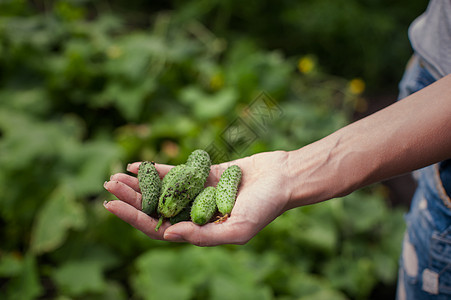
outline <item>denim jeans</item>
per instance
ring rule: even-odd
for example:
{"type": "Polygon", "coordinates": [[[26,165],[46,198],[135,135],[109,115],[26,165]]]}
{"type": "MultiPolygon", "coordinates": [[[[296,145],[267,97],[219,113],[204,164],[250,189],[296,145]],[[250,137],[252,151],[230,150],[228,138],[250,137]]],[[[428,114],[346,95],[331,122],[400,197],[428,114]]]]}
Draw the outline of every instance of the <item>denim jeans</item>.
{"type": "MultiPolygon", "coordinates": [[[[450,161],[444,161],[415,171],[413,175],[417,181],[417,188],[413,197],[410,210],[406,216],[407,229],[404,238],[400,260],[397,294],[397,300],[408,300],[451,299],[451,201],[450,197],[451,185],[451,166],[450,161]]],[[[403,78],[400,83],[400,99],[425,87],[435,81],[431,74],[424,68],[418,58],[414,57],[409,64],[403,78]]]]}

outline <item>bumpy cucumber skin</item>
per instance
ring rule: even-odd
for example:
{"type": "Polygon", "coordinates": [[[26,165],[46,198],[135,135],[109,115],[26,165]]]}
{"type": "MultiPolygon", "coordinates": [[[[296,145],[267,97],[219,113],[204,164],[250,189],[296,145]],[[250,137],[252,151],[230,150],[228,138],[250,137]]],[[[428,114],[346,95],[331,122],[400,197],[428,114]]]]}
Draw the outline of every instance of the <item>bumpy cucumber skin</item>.
{"type": "MultiPolygon", "coordinates": [[[[195,179],[196,182],[201,182],[205,183],[209,175],[211,167],[211,160],[209,154],[203,150],[199,149],[192,152],[188,158],[186,164],[187,167],[191,167],[196,170],[195,179]]],[[[204,186],[202,185],[198,191],[196,195],[202,191],[204,186]]]]}
{"type": "Polygon", "coordinates": [[[198,174],[199,180],[201,180],[206,181],[208,176],[209,176],[211,164],[211,160],[209,155],[206,151],[199,149],[197,149],[191,153],[187,160],[186,165],[192,167],[196,168],[199,172],[198,174]]]}
{"type": "Polygon", "coordinates": [[[186,166],[185,164],[181,164],[174,167],[163,177],[162,184],[162,191],[168,184],[168,183],[172,181],[174,177],[181,173],[186,166]]]}
{"type": "Polygon", "coordinates": [[[195,199],[191,209],[191,220],[195,223],[199,225],[203,225],[207,223],[212,217],[216,210],[216,201],[215,197],[216,189],[210,186],[205,188],[195,199]]]}
{"type": "Polygon", "coordinates": [[[189,167],[185,167],[170,180],[162,191],[159,201],[158,208],[158,213],[164,217],[170,218],[180,213],[197,195],[201,190],[204,183],[197,181],[196,183],[196,169],[189,167]]]}
{"type": "Polygon", "coordinates": [[[158,213],[165,218],[170,218],[176,216],[185,208],[194,201],[195,197],[203,190],[205,183],[210,171],[211,161],[207,152],[199,149],[192,152],[188,158],[185,166],[180,167],[178,166],[173,168],[165,177],[169,175],[167,179],[163,179],[163,189],[158,204],[158,213]]]}
{"type": "MultiPolygon", "coordinates": [[[[197,149],[191,153],[187,160],[186,165],[188,167],[195,168],[195,182],[199,184],[195,187],[199,189],[194,192],[196,197],[203,189],[206,181],[209,175],[211,167],[211,160],[209,155],[205,150],[197,149]]],[[[192,200],[194,201],[195,196],[192,200]]]]}
{"type": "Polygon", "coordinates": [[[138,175],[139,187],[141,191],[142,197],[142,211],[149,215],[155,212],[156,208],[158,204],[161,190],[162,183],[160,178],[158,172],[155,167],[155,163],[153,162],[144,161],[140,165],[138,171],[138,175]]]}
{"type": "Polygon", "coordinates": [[[235,203],[238,187],[240,183],[242,176],[242,172],[240,167],[236,165],[232,165],[223,172],[217,185],[216,192],[216,204],[218,209],[221,214],[226,215],[230,215],[231,212],[235,203]]]}
{"type": "Polygon", "coordinates": [[[181,222],[186,221],[190,221],[191,219],[190,213],[191,211],[191,205],[189,205],[183,209],[180,213],[170,218],[170,222],[172,225],[181,222]]]}

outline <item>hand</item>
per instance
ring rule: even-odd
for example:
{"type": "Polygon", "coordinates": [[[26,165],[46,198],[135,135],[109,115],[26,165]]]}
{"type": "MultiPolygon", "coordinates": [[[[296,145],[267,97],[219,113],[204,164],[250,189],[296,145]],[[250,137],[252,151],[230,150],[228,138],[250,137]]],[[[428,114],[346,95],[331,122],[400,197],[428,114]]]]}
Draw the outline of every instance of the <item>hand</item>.
{"type": "MultiPolygon", "coordinates": [[[[210,223],[200,226],[190,222],[183,222],[172,225],[166,220],[156,233],[155,228],[158,221],[140,211],[141,205],[141,195],[136,177],[120,173],[112,175],[110,181],[105,183],[105,188],[119,199],[104,203],[106,209],[144,233],[151,238],[177,242],[187,242],[200,246],[211,246],[223,244],[245,244],[263,228],[289,208],[290,192],[288,187],[289,183],[287,171],[288,153],[281,151],[261,153],[234,161],[212,166],[210,174],[207,180],[206,186],[216,186],[223,171],[230,165],[235,164],[241,167],[243,174],[235,205],[229,218],[224,223],[210,223]]],[[[173,166],[156,164],[160,177],[164,177],[173,166]]],[[[129,164],[128,171],[136,174],[140,163],[129,164]]]]}

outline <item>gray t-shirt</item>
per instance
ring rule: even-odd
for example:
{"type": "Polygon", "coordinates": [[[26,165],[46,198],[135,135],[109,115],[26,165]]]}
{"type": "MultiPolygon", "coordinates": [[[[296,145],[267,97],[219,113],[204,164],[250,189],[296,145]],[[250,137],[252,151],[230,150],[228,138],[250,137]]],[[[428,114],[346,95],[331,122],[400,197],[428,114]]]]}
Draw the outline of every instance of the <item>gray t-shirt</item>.
{"type": "Polygon", "coordinates": [[[446,75],[451,73],[451,0],[430,0],[427,10],[412,23],[409,29],[409,38],[415,52],[420,56],[427,66],[428,70],[438,79],[446,75]]]}

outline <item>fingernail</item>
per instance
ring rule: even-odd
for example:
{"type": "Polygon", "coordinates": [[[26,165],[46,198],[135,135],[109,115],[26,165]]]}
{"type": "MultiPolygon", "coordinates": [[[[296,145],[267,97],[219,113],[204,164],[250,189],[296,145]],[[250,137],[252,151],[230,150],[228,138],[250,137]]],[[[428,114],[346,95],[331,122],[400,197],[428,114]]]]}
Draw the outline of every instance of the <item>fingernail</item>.
{"type": "Polygon", "coordinates": [[[165,233],[164,235],[164,239],[168,241],[177,242],[183,242],[185,241],[182,237],[181,235],[174,233],[165,233]]]}
{"type": "Polygon", "coordinates": [[[108,181],[105,181],[103,185],[106,190],[107,188],[107,190],[109,189],[105,186],[107,185],[108,181]]]}
{"type": "Polygon", "coordinates": [[[128,164],[126,168],[127,171],[130,171],[131,164],[128,164]]]}
{"type": "Polygon", "coordinates": [[[109,201],[105,200],[103,203],[103,206],[106,207],[109,201]]]}

